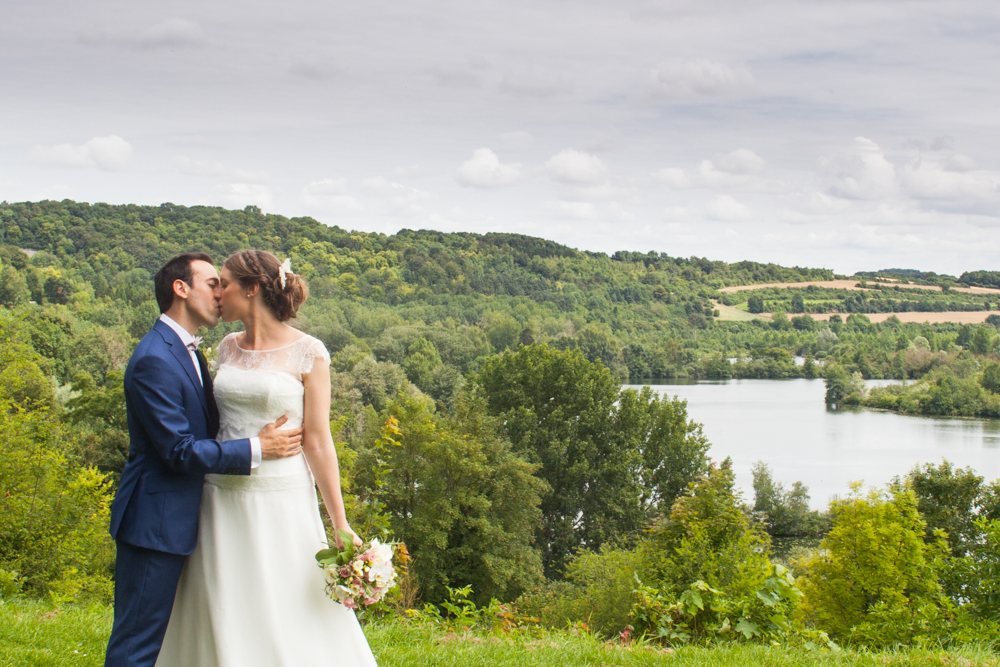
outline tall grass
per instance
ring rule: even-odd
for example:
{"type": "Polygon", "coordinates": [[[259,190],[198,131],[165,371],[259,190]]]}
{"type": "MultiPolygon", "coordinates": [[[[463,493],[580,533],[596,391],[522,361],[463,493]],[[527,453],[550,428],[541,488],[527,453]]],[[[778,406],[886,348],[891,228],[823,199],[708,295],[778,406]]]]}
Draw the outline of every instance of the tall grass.
{"type": "MultiPolygon", "coordinates": [[[[468,633],[456,634],[432,625],[390,621],[367,625],[366,633],[381,667],[564,667],[618,666],[625,667],[663,666],[678,667],[802,667],[815,665],[835,667],[938,666],[955,667],[1000,666],[1000,655],[973,645],[957,650],[846,651],[818,653],[757,646],[734,646],[706,649],[684,648],[674,651],[609,644],[584,633],[554,632],[493,636],[468,633]]],[[[0,604],[0,667],[98,667],[103,664],[104,649],[112,618],[111,610],[103,607],[74,607],[54,608],[43,603],[17,601],[0,604]]]]}

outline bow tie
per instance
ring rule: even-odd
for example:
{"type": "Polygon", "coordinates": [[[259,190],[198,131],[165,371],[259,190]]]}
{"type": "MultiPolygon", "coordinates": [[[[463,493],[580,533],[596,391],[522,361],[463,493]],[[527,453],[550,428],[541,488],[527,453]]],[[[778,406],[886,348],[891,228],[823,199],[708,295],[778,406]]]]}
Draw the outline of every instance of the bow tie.
{"type": "Polygon", "coordinates": [[[201,345],[202,339],[201,337],[195,336],[192,341],[186,346],[192,351],[196,351],[199,346],[201,345]]]}

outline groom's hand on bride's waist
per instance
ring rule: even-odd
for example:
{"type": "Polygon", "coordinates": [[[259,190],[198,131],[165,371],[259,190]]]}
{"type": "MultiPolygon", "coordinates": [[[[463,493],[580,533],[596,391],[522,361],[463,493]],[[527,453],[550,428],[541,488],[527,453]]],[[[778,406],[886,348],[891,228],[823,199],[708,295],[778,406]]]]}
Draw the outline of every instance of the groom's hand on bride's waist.
{"type": "Polygon", "coordinates": [[[273,460],[293,456],[300,453],[302,440],[303,428],[287,429],[278,429],[288,421],[287,416],[282,416],[262,429],[258,435],[261,446],[261,455],[263,460],[273,460]]]}

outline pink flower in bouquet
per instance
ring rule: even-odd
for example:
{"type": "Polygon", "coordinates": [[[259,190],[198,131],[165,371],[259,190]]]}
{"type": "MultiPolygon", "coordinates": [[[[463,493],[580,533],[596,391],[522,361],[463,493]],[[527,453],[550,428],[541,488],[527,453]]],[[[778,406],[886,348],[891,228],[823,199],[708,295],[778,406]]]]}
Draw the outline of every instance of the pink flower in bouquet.
{"type": "Polygon", "coordinates": [[[356,603],[353,598],[349,597],[344,600],[342,604],[346,607],[350,609],[355,610],[358,608],[356,603]]]}

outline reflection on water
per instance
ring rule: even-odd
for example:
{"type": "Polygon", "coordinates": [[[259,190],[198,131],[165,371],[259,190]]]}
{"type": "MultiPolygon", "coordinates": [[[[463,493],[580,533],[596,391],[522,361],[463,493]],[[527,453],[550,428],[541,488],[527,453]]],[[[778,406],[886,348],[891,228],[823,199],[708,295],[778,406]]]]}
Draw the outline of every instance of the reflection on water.
{"type": "Polygon", "coordinates": [[[897,475],[903,475],[916,464],[947,459],[960,466],[970,466],[989,480],[1000,477],[1000,421],[914,417],[861,409],[829,410],[824,404],[824,380],[743,380],[650,385],[654,390],[687,400],[690,418],[701,423],[712,445],[710,455],[717,461],[731,456],[738,484],[752,502],[752,464],[763,459],[787,488],[797,479],[809,486],[813,508],[822,509],[832,495],[845,495],[850,480],[863,480],[866,485],[883,485],[897,475]]]}

